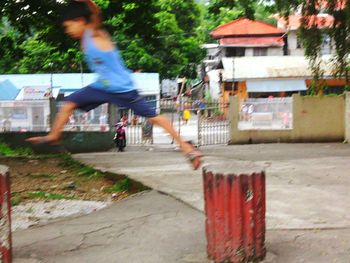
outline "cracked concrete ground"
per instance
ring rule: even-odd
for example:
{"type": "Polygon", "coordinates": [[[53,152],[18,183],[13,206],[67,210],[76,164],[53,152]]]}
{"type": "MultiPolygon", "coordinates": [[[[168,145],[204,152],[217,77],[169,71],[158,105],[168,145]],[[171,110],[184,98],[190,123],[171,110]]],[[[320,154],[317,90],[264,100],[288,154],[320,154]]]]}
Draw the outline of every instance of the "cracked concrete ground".
{"type": "MultiPolygon", "coordinates": [[[[38,259],[42,262],[161,262],[207,262],[205,255],[205,246],[202,179],[200,171],[192,171],[181,155],[169,148],[157,148],[152,151],[132,150],[122,153],[75,154],[76,159],[102,170],[126,175],[168,196],[153,192],[126,200],[107,209],[87,216],[15,233],[15,254],[18,262],[22,263],[19,258],[38,259]],[[157,213],[154,219],[142,221],[142,217],[157,213]],[[108,228],[89,235],[85,234],[98,230],[108,228]],[[164,219],[165,214],[171,217],[164,219]],[[76,234],[70,236],[69,231],[76,234]],[[103,260],[96,259],[99,255],[103,260]]],[[[227,167],[233,162],[250,163],[265,167],[267,172],[267,242],[268,256],[265,263],[293,263],[297,262],[314,263],[346,263],[350,262],[350,199],[349,191],[350,176],[350,146],[342,144],[265,144],[260,145],[220,146],[203,148],[206,164],[227,167]]]]}
{"type": "Polygon", "coordinates": [[[135,262],[153,263],[172,262],[206,262],[204,227],[204,218],[203,214],[167,196],[152,191],[142,193],[122,201],[112,206],[90,215],[58,222],[43,226],[14,233],[14,247],[15,263],[33,262],[48,263],[64,263],[135,262]]]}

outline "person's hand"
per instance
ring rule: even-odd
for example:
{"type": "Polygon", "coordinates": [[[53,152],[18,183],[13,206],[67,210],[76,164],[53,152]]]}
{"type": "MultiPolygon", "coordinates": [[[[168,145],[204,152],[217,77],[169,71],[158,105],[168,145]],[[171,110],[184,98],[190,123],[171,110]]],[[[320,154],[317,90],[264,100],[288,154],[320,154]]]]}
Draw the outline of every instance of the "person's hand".
{"type": "Polygon", "coordinates": [[[101,11],[97,4],[94,1],[90,0],[73,0],[77,2],[85,3],[87,4],[92,13],[92,23],[94,24],[95,28],[99,28],[101,25],[102,24],[101,11]]]}

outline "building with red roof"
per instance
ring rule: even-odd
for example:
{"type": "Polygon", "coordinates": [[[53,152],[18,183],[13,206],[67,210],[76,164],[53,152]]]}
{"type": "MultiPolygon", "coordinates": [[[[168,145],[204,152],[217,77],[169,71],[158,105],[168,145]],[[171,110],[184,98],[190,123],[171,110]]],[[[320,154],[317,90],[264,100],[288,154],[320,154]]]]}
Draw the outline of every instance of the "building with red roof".
{"type": "Polygon", "coordinates": [[[222,57],[258,56],[272,56],[276,55],[279,56],[284,54],[285,39],[284,41],[285,34],[285,30],[281,29],[269,24],[259,21],[255,21],[245,18],[241,18],[218,27],[211,32],[212,37],[218,40],[222,57]]]}
{"type": "MultiPolygon", "coordinates": [[[[301,26],[302,20],[302,15],[291,15],[287,18],[278,16],[275,16],[277,23],[278,28],[280,28],[288,32],[288,54],[294,56],[304,56],[304,50],[302,46],[302,42],[298,36],[298,30],[301,26]]],[[[324,29],[332,27],[334,22],[334,17],[328,14],[321,14],[313,16],[308,19],[310,26],[316,26],[321,29],[324,29]]],[[[324,37],[323,44],[321,48],[321,53],[324,55],[328,55],[332,53],[332,49],[331,40],[329,36],[325,34],[324,37]]]]}
{"type": "MultiPolygon", "coordinates": [[[[259,21],[255,21],[245,18],[238,19],[218,27],[211,32],[212,37],[217,40],[216,44],[204,45],[208,52],[208,58],[204,62],[206,69],[206,74],[209,80],[208,85],[213,98],[220,98],[223,102],[227,102],[229,96],[237,95],[241,98],[265,96],[271,95],[276,96],[288,96],[296,92],[305,92],[311,84],[312,75],[308,69],[308,62],[304,55],[304,50],[297,32],[301,25],[300,16],[292,15],[288,20],[279,17],[275,17],[278,23],[278,27],[259,21]],[[258,71],[262,74],[257,76],[258,71]]],[[[325,35],[322,50],[324,57],[324,68],[329,71],[332,67],[329,58],[333,51],[329,36],[325,35]]],[[[312,23],[320,28],[327,28],[333,25],[334,18],[326,14],[320,14],[311,19],[312,23]]],[[[341,80],[334,80],[330,73],[324,78],[327,85],[335,91],[342,90],[345,82],[341,80]]]]}

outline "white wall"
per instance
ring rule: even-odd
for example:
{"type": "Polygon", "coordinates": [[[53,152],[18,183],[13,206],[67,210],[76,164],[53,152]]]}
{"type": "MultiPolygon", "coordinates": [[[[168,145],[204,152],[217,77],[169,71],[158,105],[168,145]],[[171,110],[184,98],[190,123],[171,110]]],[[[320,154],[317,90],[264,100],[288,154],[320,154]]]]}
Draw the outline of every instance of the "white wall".
{"type": "Polygon", "coordinates": [[[220,80],[219,76],[220,70],[213,70],[208,72],[209,82],[209,88],[211,95],[213,99],[218,99],[220,95],[220,87],[219,80],[220,80]]]}
{"type": "Polygon", "coordinates": [[[245,56],[254,56],[254,49],[252,48],[246,48],[245,52],[245,56]]]}
{"type": "Polygon", "coordinates": [[[288,45],[289,51],[291,56],[303,56],[304,54],[304,49],[302,48],[297,48],[297,31],[289,31],[288,36],[288,45]]]}
{"type": "Polygon", "coordinates": [[[268,48],[268,52],[267,55],[270,56],[283,56],[283,47],[270,47],[272,48],[268,48]]]}

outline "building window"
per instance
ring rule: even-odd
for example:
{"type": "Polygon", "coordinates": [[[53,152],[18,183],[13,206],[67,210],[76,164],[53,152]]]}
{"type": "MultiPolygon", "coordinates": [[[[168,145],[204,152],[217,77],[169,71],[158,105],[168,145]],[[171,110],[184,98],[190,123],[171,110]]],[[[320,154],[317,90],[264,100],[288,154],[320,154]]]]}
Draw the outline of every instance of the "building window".
{"type": "Polygon", "coordinates": [[[230,48],[226,48],[226,57],[240,57],[245,56],[245,48],[239,47],[228,47],[230,48]]]}
{"type": "Polygon", "coordinates": [[[297,49],[301,49],[302,47],[302,41],[300,37],[298,36],[297,36],[296,40],[297,44],[296,42],[296,47],[297,49]]]}
{"type": "Polygon", "coordinates": [[[267,56],[267,48],[254,48],[253,55],[256,56],[267,56]]]}
{"type": "Polygon", "coordinates": [[[328,35],[324,35],[323,38],[323,40],[321,48],[321,53],[322,55],[326,55],[331,54],[332,49],[332,45],[330,36],[328,35]]]}

